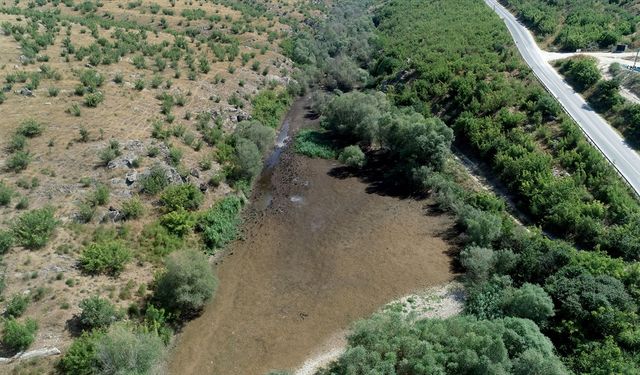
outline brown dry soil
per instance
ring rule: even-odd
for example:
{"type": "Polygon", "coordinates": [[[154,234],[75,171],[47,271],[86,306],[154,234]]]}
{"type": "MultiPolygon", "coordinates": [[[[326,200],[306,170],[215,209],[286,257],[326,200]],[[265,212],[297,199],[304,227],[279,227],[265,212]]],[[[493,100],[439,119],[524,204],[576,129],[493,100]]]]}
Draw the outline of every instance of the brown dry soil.
{"type": "MultiPolygon", "coordinates": [[[[351,323],[372,313],[382,305],[402,295],[452,280],[450,246],[443,237],[452,227],[451,217],[427,214],[427,200],[403,199],[371,192],[371,186],[354,177],[334,178],[336,165],[333,161],[304,158],[286,149],[274,170],[266,172],[257,187],[252,206],[246,214],[244,240],[233,244],[218,266],[220,285],[216,298],[206,309],[202,316],[188,324],[178,339],[170,364],[171,374],[263,374],[273,369],[292,369],[298,367],[317,347],[334,333],[349,327],[351,323]]],[[[287,118],[293,131],[300,126],[313,126],[317,120],[309,119],[302,100],[296,103],[287,118]]]]}

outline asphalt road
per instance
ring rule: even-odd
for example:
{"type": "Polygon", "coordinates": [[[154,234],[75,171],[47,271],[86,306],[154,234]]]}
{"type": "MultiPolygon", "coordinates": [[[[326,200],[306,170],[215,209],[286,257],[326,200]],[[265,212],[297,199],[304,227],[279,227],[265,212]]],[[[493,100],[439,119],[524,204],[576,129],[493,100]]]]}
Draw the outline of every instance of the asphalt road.
{"type": "Polygon", "coordinates": [[[640,157],[608,123],[588,105],[582,97],[571,88],[545,59],[545,52],[540,49],[532,35],[525,26],[518,21],[515,16],[494,0],[485,0],[486,4],[492,8],[504,21],[515,42],[518,49],[524,59],[547,90],[553,94],[567,112],[583,130],[586,135],[620,173],[626,180],[636,193],[640,195],[640,157]]]}

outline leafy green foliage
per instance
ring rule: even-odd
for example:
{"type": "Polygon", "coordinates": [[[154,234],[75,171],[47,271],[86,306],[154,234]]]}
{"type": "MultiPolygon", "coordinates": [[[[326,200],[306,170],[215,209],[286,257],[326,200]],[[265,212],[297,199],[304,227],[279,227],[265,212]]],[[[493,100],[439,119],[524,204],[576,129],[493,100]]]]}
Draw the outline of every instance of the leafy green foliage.
{"type": "Polygon", "coordinates": [[[615,44],[631,34],[635,31],[636,13],[633,9],[631,1],[612,1],[602,2],[595,0],[559,1],[531,0],[505,0],[506,4],[516,11],[517,15],[528,25],[532,27],[535,33],[543,37],[557,34],[553,42],[563,50],[573,51],[577,49],[598,47],[605,48],[615,44]]]}
{"type": "Polygon", "coordinates": [[[96,351],[96,341],[102,334],[94,332],[90,333],[85,332],[78,338],[74,341],[64,354],[57,366],[62,374],[71,375],[92,375],[96,373],[97,364],[96,351]]]}
{"type": "Polygon", "coordinates": [[[160,224],[167,229],[170,233],[175,235],[179,237],[183,237],[191,231],[194,226],[196,222],[192,214],[188,211],[181,207],[176,208],[178,209],[173,210],[163,215],[160,219],[160,224]]]}
{"type": "Polygon", "coordinates": [[[272,128],[276,128],[278,127],[283,116],[288,107],[290,100],[289,96],[284,93],[277,93],[272,90],[261,90],[252,100],[252,117],[263,124],[272,128]]]}
{"type": "Polygon", "coordinates": [[[356,145],[351,145],[353,146],[348,146],[343,149],[338,158],[340,162],[350,167],[357,168],[362,168],[366,161],[366,157],[360,147],[356,145]]]}
{"type": "Polygon", "coordinates": [[[144,207],[142,202],[139,197],[135,196],[122,203],[122,208],[121,210],[126,220],[131,220],[139,218],[143,215],[144,211],[144,207]]]}
{"type": "Polygon", "coordinates": [[[12,231],[17,245],[30,249],[36,249],[44,247],[48,242],[58,223],[54,217],[54,210],[50,207],[32,210],[23,214],[15,220],[12,226],[12,231]]]}
{"type": "Polygon", "coordinates": [[[120,145],[118,141],[114,140],[111,140],[108,145],[108,146],[103,149],[99,152],[99,157],[102,163],[106,165],[110,162],[116,158],[121,155],[120,145]]]}
{"type": "Polygon", "coordinates": [[[28,138],[32,138],[41,135],[43,130],[43,126],[39,122],[34,119],[27,119],[22,122],[18,128],[17,133],[28,138]]]}
{"type": "Polygon", "coordinates": [[[11,230],[0,230],[0,255],[1,255],[7,252],[13,246],[14,242],[14,236],[11,230]]]}
{"type": "Polygon", "coordinates": [[[233,196],[228,196],[219,201],[211,208],[203,213],[198,220],[197,226],[202,235],[204,241],[209,249],[217,249],[222,247],[237,237],[237,228],[240,223],[239,213],[242,207],[242,202],[240,198],[233,196]]]}
{"type": "Polygon", "coordinates": [[[570,82],[580,91],[583,91],[593,86],[602,78],[595,58],[584,56],[578,56],[570,59],[563,60],[559,62],[559,69],[561,73],[565,75],[570,82]]]}
{"type": "Polygon", "coordinates": [[[14,194],[14,191],[2,181],[0,181],[0,207],[9,205],[14,194]]]}
{"type": "Polygon", "coordinates": [[[27,295],[14,294],[9,301],[6,307],[5,316],[10,317],[17,318],[23,315],[27,308],[30,300],[29,296],[27,295]]]}
{"type": "Polygon", "coordinates": [[[163,360],[166,351],[165,347],[160,337],[154,333],[149,333],[126,324],[127,323],[116,323],[111,326],[106,333],[96,338],[95,345],[95,356],[97,373],[116,374],[144,374],[148,373],[163,360]]]}
{"type": "Polygon", "coordinates": [[[217,281],[205,255],[194,250],[182,250],[169,255],[166,262],[166,269],[156,281],[156,288],[153,297],[157,304],[168,311],[184,318],[200,311],[215,292],[217,285],[217,281]]]}
{"type": "Polygon", "coordinates": [[[37,321],[28,318],[24,323],[20,323],[13,318],[9,319],[5,320],[2,335],[2,344],[9,349],[15,352],[25,350],[32,344],[35,339],[35,334],[38,328],[37,321]]]}
{"type": "Polygon", "coordinates": [[[19,172],[25,170],[28,166],[31,161],[31,156],[29,152],[25,151],[18,151],[9,156],[6,162],[6,168],[11,171],[15,172],[19,172]]]}
{"type": "Polygon", "coordinates": [[[326,133],[311,129],[302,129],[297,134],[295,138],[294,145],[295,151],[300,154],[313,158],[334,159],[336,156],[331,140],[328,138],[326,133]]]}
{"type": "Polygon", "coordinates": [[[167,173],[165,169],[161,166],[156,164],[149,171],[149,172],[140,179],[141,188],[142,192],[149,194],[154,195],[165,189],[169,185],[169,181],[167,173]]]}
{"type": "Polygon", "coordinates": [[[246,139],[252,141],[257,147],[260,152],[264,154],[272,147],[275,139],[275,130],[272,128],[264,125],[257,121],[253,120],[251,121],[243,121],[237,124],[236,128],[234,131],[234,137],[237,141],[240,139],[246,139]]]}
{"type": "Polygon", "coordinates": [[[85,272],[92,274],[105,274],[113,276],[117,276],[123,271],[125,266],[131,258],[130,250],[124,246],[121,242],[115,241],[105,241],[98,243],[90,243],[83,251],[80,260],[80,265],[85,272]]]}
{"type": "Polygon", "coordinates": [[[565,374],[569,373],[554,352],[552,343],[539,330],[533,322],[516,318],[506,318],[489,321],[466,317],[457,317],[445,319],[426,319],[412,323],[397,313],[376,314],[372,319],[359,322],[349,337],[347,351],[333,364],[319,374],[352,373],[384,373],[390,369],[401,369],[403,373],[432,373],[449,374],[472,373],[511,373],[512,367],[525,370],[529,363],[537,361],[536,367],[545,369],[545,374],[565,374]]]}
{"type": "Polygon", "coordinates": [[[204,196],[200,189],[194,185],[186,183],[188,184],[172,185],[166,188],[161,195],[160,200],[167,211],[173,211],[181,209],[190,210],[192,211],[198,209],[203,202],[204,196]]]}
{"type": "Polygon", "coordinates": [[[121,314],[116,309],[114,305],[110,302],[97,296],[93,296],[82,300],[80,303],[81,313],[79,317],[79,321],[86,330],[92,330],[98,328],[103,328],[107,327],[120,318],[121,318],[121,314]]]}

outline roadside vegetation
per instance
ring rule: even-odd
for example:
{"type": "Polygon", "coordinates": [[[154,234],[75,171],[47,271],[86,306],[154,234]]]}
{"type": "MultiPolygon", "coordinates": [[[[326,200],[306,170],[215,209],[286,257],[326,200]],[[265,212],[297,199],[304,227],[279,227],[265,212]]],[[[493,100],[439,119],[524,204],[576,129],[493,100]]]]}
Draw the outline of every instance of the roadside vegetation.
{"type": "Polygon", "coordinates": [[[572,52],[578,49],[591,50],[606,49],[618,43],[630,44],[635,42],[636,28],[638,20],[638,10],[633,1],[610,1],[588,0],[560,1],[530,0],[502,0],[501,2],[513,11],[539,38],[562,50],[572,52]]]}
{"type": "Polygon", "coordinates": [[[620,94],[620,89],[623,85],[629,88],[633,93],[638,93],[638,73],[627,70],[618,63],[612,64],[609,68],[611,79],[605,78],[600,72],[595,59],[584,56],[578,56],[558,61],[554,63],[560,72],[573,87],[583,95],[594,110],[602,114],[611,125],[615,126],[637,150],[640,146],[640,104],[631,102],[620,94]]]}
{"type": "MultiPolygon", "coordinates": [[[[322,129],[302,132],[296,140],[296,151],[314,157],[337,157],[353,168],[373,161],[388,160],[385,178],[430,194],[439,209],[456,217],[461,250],[457,258],[464,271],[468,295],[463,316],[439,321],[414,321],[393,315],[379,315],[357,325],[349,340],[348,350],[338,361],[319,373],[376,372],[401,368],[404,372],[483,373],[498,371],[521,374],[632,373],[640,371],[633,337],[639,324],[636,301],[638,278],[638,203],[604,158],[588,144],[576,124],[561,113],[558,103],[546,93],[520,58],[501,20],[482,3],[469,0],[440,1],[390,1],[368,14],[370,2],[342,2],[311,33],[303,28],[283,44],[294,61],[327,92],[314,95],[313,109],[321,116],[322,129]],[[513,220],[503,199],[485,191],[470,190],[461,179],[450,152],[452,144],[483,164],[503,185],[534,226],[522,227],[513,220]],[[502,331],[519,342],[516,350],[500,336],[502,331]],[[331,69],[339,62],[350,68],[337,75],[331,69]],[[323,31],[340,30],[327,38],[323,31]]],[[[585,74],[575,77],[593,85],[598,79],[585,74]]]]}

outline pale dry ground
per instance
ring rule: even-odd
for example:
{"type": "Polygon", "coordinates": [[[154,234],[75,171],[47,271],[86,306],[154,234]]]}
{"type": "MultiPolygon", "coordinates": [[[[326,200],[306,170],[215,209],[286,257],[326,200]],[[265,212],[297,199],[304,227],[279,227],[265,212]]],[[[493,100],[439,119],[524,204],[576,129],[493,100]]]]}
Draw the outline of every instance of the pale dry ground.
{"type": "MultiPolygon", "coordinates": [[[[584,52],[564,53],[543,51],[547,61],[552,61],[559,60],[579,55],[591,56],[597,59],[599,68],[603,76],[607,79],[611,79],[611,74],[609,73],[609,69],[612,64],[617,63],[624,65],[633,65],[636,56],[636,52],[615,53],[607,52],[584,52]]],[[[620,87],[620,94],[626,99],[634,103],[640,103],[640,98],[622,85],[620,87]]],[[[631,72],[629,74],[640,74],[631,72]]]]}
{"type": "MultiPolygon", "coordinates": [[[[61,222],[50,244],[43,249],[32,251],[14,248],[2,257],[6,272],[5,298],[17,293],[44,293],[40,300],[32,302],[24,315],[38,319],[39,327],[37,338],[31,349],[56,346],[64,350],[72,338],[66,324],[79,312],[78,301],[93,295],[107,297],[123,309],[141,300],[148,292],[136,296],[136,291],[150,282],[159,264],[133,260],[119,278],[100,276],[91,277],[82,274],[77,267],[78,256],[98,226],[115,227],[111,224],[99,225],[96,220],[86,225],[75,224],[73,217],[79,204],[95,187],[84,187],[79,181],[84,177],[107,184],[111,189],[110,203],[99,208],[95,218],[102,217],[109,206],[119,207],[131,194],[121,183],[129,168],[107,169],[99,164],[98,152],[112,139],[118,140],[123,147],[135,140],[141,141],[143,151],[137,150],[141,163],[135,170],[142,171],[154,164],[155,160],[144,156],[146,147],[161,141],[151,139],[151,120],[165,118],[160,113],[160,101],[155,98],[162,90],[187,96],[186,106],[174,106],[175,124],[182,124],[199,139],[195,126],[197,112],[213,110],[227,116],[234,113],[227,101],[234,93],[243,98],[251,98],[271,80],[284,82],[292,69],[290,61],[280,54],[277,39],[271,43],[267,39],[267,32],[251,32],[236,36],[240,42],[240,53],[255,53],[255,58],[243,67],[239,56],[232,62],[215,62],[213,54],[205,46],[189,41],[197,57],[206,52],[212,69],[208,74],[200,73],[195,81],[188,80],[185,62],[180,62],[181,77],[176,79],[168,61],[166,71],[158,73],[163,77],[163,86],[154,90],[148,85],[154,73],[152,58],[147,57],[147,69],[137,70],[131,62],[133,53],[110,65],[100,65],[95,69],[105,76],[105,83],[99,89],[104,95],[104,101],[95,108],[82,106],[84,98],[73,95],[74,87],[79,83],[78,72],[85,68],[86,60],[79,62],[72,56],[69,63],[61,56],[66,27],[61,27],[54,44],[41,53],[50,56],[46,64],[61,74],[60,81],[43,79],[33,98],[13,93],[24,84],[15,83],[0,109],[0,178],[21,196],[29,198],[29,210],[50,205],[56,208],[56,216],[61,222]],[[44,133],[28,141],[32,161],[27,169],[19,173],[5,171],[4,167],[8,154],[5,149],[6,144],[21,122],[32,118],[44,124],[44,133]],[[15,185],[20,179],[39,180],[39,186],[26,190],[15,185]],[[85,143],[79,141],[79,131],[82,126],[90,132],[90,140],[85,143]],[[145,78],[147,87],[141,91],[134,90],[133,85],[138,78],[145,78]],[[76,102],[80,107],[82,116],[76,117],[66,112],[76,102]],[[60,88],[58,97],[48,97],[48,87],[60,88]],[[117,72],[125,76],[123,85],[112,82],[117,72]],[[260,61],[260,68],[256,73],[250,68],[254,60],[260,61]],[[165,89],[164,84],[169,79],[173,83],[170,89],[165,89]],[[264,45],[270,46],[264,55],[259,49],[264,45]],[[193,113],[191,120],[184,119],[186,112],[193,113]],[[235,74],[229,73],[229,65],[236,68],[235,74]],[[267,75],[261,74],[264,67],[270,67],[267,75]],[[214,83],[216,75],[226,81],[214,83]]],[[[36,72],[42,63],[23,66],[20,62],[20,45],[10,36],[0,34],[0,80],[4,85],[4,76],[19,71],[36,72]]],[[[221,167],[214,162],[210,171],[202,171],[198,162],[210,156],[213,149],[205,145],[197,152],[175,137],[169,141],[183,151],[182,164],[189,170],[199,170],[199,181],[205,181],[221,167]]],[[[99,12],[107,11],[119,19],[127,19],[156,27],[161,16],[126,8],[127,1],[105,1],[99,12]]],[[[136,237],[143,227],[156,219],[159,212],[153,200],[145,198],[146,217],[125,225],[132,243],[137,243],[136,237]]],[[[204,2],[202,8],[209,14],[221,14],[220,29],[229,30],[232,21],[242,18],[241,12],[214,3],[204,2]]],[[[75,46],[87,46],[95,41],[86,27],[71,22],[71,39],[75,46]]],[[[19,198],[15,196],[10,206],[0,208],[0,229],[5,229],[14,217],[22,213],[14,208],[19,198]]],[[[179,11],[191,6],[186,2],[178,0],[174,16],[166,16],[170,27],[179,28],[187,25],[179,11]]],[[[276,32],[287,30],[287,26],[263,17],[250,22],[276,32]]],[[[204,208],[209,206],[230,189],[223,184],[218,188],[207,193],[204,208]]],[[[148,43],[173,42],[172,34],[147,32],[148,43]]],[[[0,22],[25,23],[25,17],[0,14],[0,22]]],[[[110,39],[114,29],[98,28],[100,36],[110,39]]],[[[236,123],[225,116],[224,122],[226,131],[231,131],[236,123]]],[[[63,13],[80,16],[79,12],[60,6],[63,13]]],[[[245,104],[243,110],[250,113],[250,101],[242,99],[245,104]]],[[[169,1],[152,1],[164,7],[170,7],[169,1]]],[[[191,21],[190,26],[203,25],[206,21],[191,21]]],[[[0,5],[12,5],[13,1],[4,0],[0,5]]],[[[148,6],[151,1],[143,1],[143,7],[148,6]]],[[[5,303],[0,303],[0,310],[4,309],[5,303]]]]}
{"type": "MultiPolygon", "coordinates": [[[[463,308],[464,294],[463,286],[457,282],[453,282],[440,286],[427,289],[421,292],[408,295],[389,303],[383,307],[381,311],[391,310],[400,312],[411,319],[443,319],[460,314],[463,308]]],[[[302,365],[294,371],[294,375],[313,375],[322,368],[327,366],[340,357],[346,349],[349,331],[340,331],[318,347],[317,353],[306,359],[302,365]]]]}

